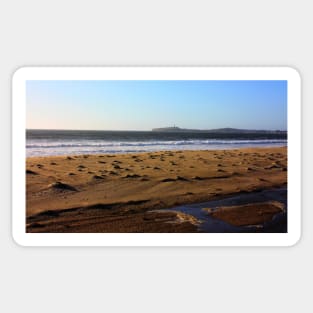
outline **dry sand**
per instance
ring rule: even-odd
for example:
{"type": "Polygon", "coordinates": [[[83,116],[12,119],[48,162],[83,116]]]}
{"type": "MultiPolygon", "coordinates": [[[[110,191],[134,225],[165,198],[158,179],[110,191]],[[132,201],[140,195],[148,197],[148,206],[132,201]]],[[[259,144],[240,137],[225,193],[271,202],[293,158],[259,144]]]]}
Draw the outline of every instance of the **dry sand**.
{"type": "Polygon", "coordinates": [[[190,232],[197,231],[197,222],[190,215],[158,210],[189,203],[203,202],[241,192],[248,192],[279,187],[287,184],[287,147],[279,148],[258,148],[231,150],[201,151],[169,151],[129,154],[34,157],[26,159],[26,198],[27,232],[190,232]]]}

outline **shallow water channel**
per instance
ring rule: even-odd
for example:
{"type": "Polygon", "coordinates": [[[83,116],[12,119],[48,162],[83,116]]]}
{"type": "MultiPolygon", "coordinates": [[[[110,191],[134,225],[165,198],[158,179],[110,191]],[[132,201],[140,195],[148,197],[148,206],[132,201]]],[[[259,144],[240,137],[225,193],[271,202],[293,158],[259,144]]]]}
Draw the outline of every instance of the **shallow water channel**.
{"type": "Polygon", "coordinates": [[[282,188],[244,193],[239,194],[225,198],[201,203],[184,205],[175,207],[168,209],[170,211],[177,211],[194,216],[196,218],[201,222],[199,225],[199,232],[215,233],[260,232],[287,232],[287,187],[282,188]],[[212,217],[203,209],[206,208],[214,209],[218,207],[230,206],[269,201],[275,201],[273,200],[283,203],[285,207],[285,211],[277,214],[273,216],[272,220],[263,224],[263,228],[255,225],[239,227],[231,225],[221,220],[212,217]]]}

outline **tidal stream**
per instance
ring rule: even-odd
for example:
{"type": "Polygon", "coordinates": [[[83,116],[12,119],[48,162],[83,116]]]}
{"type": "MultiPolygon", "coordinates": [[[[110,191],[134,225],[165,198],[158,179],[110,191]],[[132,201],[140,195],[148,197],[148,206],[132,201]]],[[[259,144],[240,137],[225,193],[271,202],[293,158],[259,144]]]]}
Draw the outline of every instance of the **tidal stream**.
{"type": "Polygon", "coordinates": [[[237,194],[226,198],[201,203],[184,205],[175,207],[168,209],[170,211],[179,211],[194,217],[200,221],[199,228],[199,232],[214,233],[227,233],[250,232],[267,232],[271,233],[278,232],[282,233],[287,232],[287,190],[286,186],[281,188],[237,194]],[[277,201],[283,203],[285,208],[284,212],[279,213],[273,216],[272,220],[264,223],[261,227],[257,225],[245,226],[240,227],[229,224],[221,220],[212,217],[203,209],[206,208],[215,209],[218,207],[232,206],[263,202],[267,201],[277,201]]]}

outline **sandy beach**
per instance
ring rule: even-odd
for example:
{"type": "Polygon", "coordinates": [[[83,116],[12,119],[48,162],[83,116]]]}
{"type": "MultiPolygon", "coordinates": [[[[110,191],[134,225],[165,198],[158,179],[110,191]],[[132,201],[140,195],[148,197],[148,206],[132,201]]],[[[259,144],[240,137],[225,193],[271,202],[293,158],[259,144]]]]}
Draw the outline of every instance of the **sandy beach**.
{"type": "MultiPolygon", "coordinates": [[[[88,155],[36,157],[26,158],[26,232],[198,232],[200,221],[190,214],[166,210],[181,205],[208,201],[242,193],[251,193],[286,186],[287,182],[287,147],[274,147],[270,148],[256,148],[229,150],[187,151],[167,151],[143,153],[88,155]]],[[[261,224],[272,219],[275,214],[286,209],[282,204],[273,199],[263,203],[258,199],[249,205],[217,208],[213,213],[206,207],[208,215],[234,225],[261,224]]]]}

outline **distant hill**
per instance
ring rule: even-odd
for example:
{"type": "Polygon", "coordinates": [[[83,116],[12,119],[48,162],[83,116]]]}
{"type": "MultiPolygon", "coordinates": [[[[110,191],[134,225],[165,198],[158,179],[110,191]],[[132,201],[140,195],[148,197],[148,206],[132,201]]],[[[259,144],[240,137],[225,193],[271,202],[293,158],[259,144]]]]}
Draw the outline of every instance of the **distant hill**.
{"type": "Polygon", "coordinates": [[[229,133],[227,134],[234,133],[283,133],[283,134],[287,133],[287,131],[279,130],[254,130],[244,129],[228,128],[210,129],[206,130],[194,129],[190,129],[180,128],[176,126],[172,126],[174,127],[155,128],[151,130],[157,132],[174,132],[203,133],[229,133]]]}

